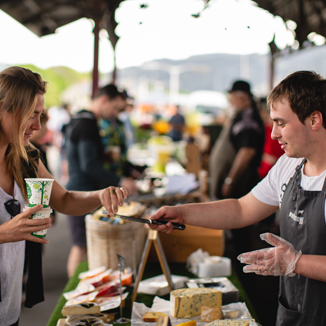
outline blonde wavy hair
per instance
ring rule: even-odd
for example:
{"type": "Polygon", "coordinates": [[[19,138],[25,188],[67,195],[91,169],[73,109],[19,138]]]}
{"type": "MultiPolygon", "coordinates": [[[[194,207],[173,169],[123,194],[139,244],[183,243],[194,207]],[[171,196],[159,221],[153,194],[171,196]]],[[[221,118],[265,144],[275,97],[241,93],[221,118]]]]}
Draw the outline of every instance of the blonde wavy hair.
{"type": "MultiPolygon", "coordinates": [[[[22,191],[23,195],[27,200],[27,193],[24,178],[28,175],[28,171],[32,171],[36,176],[37,172],[37,165],[38,155],[31,155],[36,152],[31,145],[24,147],[23,139],[23,135],[25,131],[27,122],[32,116],[36,106],[38,94],[44,95],[46,91],[46,83],[39,74],[35,73],[28,69],[20,67],[10,67],[0,72],[0,124],[5,111],[13,115],[16,127],[13,142],[9,144],[5,155],[5,159],[8,171],[14,178],[22,191]]],[[[3,137],[1,127],[0,129],[0,137],[3,137]]]]}

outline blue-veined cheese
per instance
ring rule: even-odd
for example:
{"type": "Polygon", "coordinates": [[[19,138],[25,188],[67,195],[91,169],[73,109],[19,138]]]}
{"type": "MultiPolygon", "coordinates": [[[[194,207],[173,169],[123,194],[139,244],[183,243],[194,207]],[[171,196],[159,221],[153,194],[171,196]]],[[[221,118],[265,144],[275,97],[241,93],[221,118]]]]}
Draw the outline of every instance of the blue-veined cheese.
{"type": "Polygon", "coordinates": [[[217,320],[205,325],[208,326],[249,326],[250,323],[249,320],[217,320]]]}
{"type": "Polygon", "coordinates": [[[170,293],[170,313],[172,317],[178,318],[195,316],[201,314],[201,307],[203,306],[216,307],[221,308],[222,304],[222,292],[215,289],[205,288],[188,288],[186,289],[181,289],[175,290],[170,293]]]}

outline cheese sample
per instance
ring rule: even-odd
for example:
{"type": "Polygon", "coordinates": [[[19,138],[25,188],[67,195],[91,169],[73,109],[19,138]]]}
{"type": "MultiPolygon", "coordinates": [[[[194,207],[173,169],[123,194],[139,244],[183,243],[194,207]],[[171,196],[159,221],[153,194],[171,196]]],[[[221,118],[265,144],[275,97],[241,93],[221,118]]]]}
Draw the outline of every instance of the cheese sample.
{"type": "Polygon", "coordinates": [[[191,321],[179,324],[180,325],[175,325],[178,326],[196,326],[197,325],[196,320],[192,320],[194,321],[191,321]]]}
{"type": "Polygon", "coordinates": [[[185,289],[181,289],[175,290],[170,293],[170,314],[175,318],[189,317],[199,315],[201,314],[201,307],[205,306],[222,308],[222,292],[214,289],[206,288],[187,288],[185,289]]]}
{"type": "Polygon", "coordinates": [[[67,305],[63,307],[61,312],[63,316],[78,315],[86,315],[100,313],[100,307],[97,303],[91,302],[86,302],[82,303],[73,305],[67,305]]]}
{"type": "Polygon", "coordinates": [[[146,322],[157,322],[159,316],[169,316],[161,312],[146,312],[143,317],[143,321],[146,322]]]}
{"type": "Polygon", "coordinates": [[[249,320],[217,320],[213,322],[206,325],[207,326],[249,326],[250,323],[249,320]]]}
{"type": "Polygon", "coordinates": [[[231,319],[238,318],[241,314],[241,312],[237,310],[232,310],[234,311],[225,311],[225,319],[231,319]]]}
{"type": "Polygon", "coordinates": [[[210,322],[214,321],[218,319],[223,319],[222,316],[222,312],[221,308],[216,307],[212,307],[202,306],[201,309],[201,321],[204,322],[210,322]]]}

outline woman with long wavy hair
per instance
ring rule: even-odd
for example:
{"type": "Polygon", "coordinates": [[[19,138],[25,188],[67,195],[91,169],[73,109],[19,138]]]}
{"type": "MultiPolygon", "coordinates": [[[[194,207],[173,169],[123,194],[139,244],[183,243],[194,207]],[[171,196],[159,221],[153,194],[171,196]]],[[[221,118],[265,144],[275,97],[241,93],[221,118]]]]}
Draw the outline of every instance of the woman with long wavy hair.
{"type": "MultiPolygon", "coordinates": [[[[49,228],[51,223],[49,218],[34,220],[28,219],[32,214],[41,209],[43,205],[38,205],[22,212],[27,200],[27,192],[24,177],[53,178],[40,160],[38,151],[30,144],[29,140],[35,131],[40,129],[40,117],[44,110],[44,95],[46,91],[46,84],[38,74],[22,67],[10,67],[0,72],[0,281],[0,326],[18,325],[21,306],[22,289],[21,288],[26,245],[26,255],[28,274],[25,306],[30,307],[39,302],[43,301],[43,290],[41,264],[41,245],[49,242],[45,239],[34,237],[31,233],[49,228]]],[[[98,191],[86,192],[68,191],[54,180],[50,202],[50,206],[55,210],[67,215],[82,215],[102,205],[107,209],[109,215],[113,215],[127,196],[126,188],[109,187],[98,191]]]]}

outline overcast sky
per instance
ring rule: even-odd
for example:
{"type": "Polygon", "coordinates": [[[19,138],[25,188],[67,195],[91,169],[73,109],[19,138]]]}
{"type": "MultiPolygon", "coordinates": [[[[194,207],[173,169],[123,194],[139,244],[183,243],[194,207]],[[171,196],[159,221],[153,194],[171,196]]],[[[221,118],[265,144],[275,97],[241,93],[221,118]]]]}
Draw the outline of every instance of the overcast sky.
{"type": "MultiPolygon", "coordinates": [[[[283,20],[259,8],[248,0],[210,0],[209,7],[203,10],[204,2],[200,0],[130,0],[122,3],[116,12],[116,19],[119,24],[115,32],[120,36],[116,50],[118,68],[142,65],[146,61],[163,58],[174,59],[183,59],[195,55],[214,53],[230,53],[234,54],[269,53],[268,44],[276,31],[277,43],[281,49],[293,42],[293,35],[286,29],[283,20]],[[147,3],[149,8],[143,9],[139,8],[142,3],[147,3]],[[190,15],[201,12],[199,19],[190,15]]],[[[30,63],[42,68],[61,65],[67,66],[81,72],[91,71],[93,64],[93,48],[92,21],[88,19],[82,19],[60,28],[54,34],[40,38],[0,10],[0,42],[1,46],[0,55],[0,63],[12,65],[30,63]]],[[[113,51],[106,31],[102,30],[100,34],[100,49],[99,68],[102,73],[113,71],[113,51]]]]}

